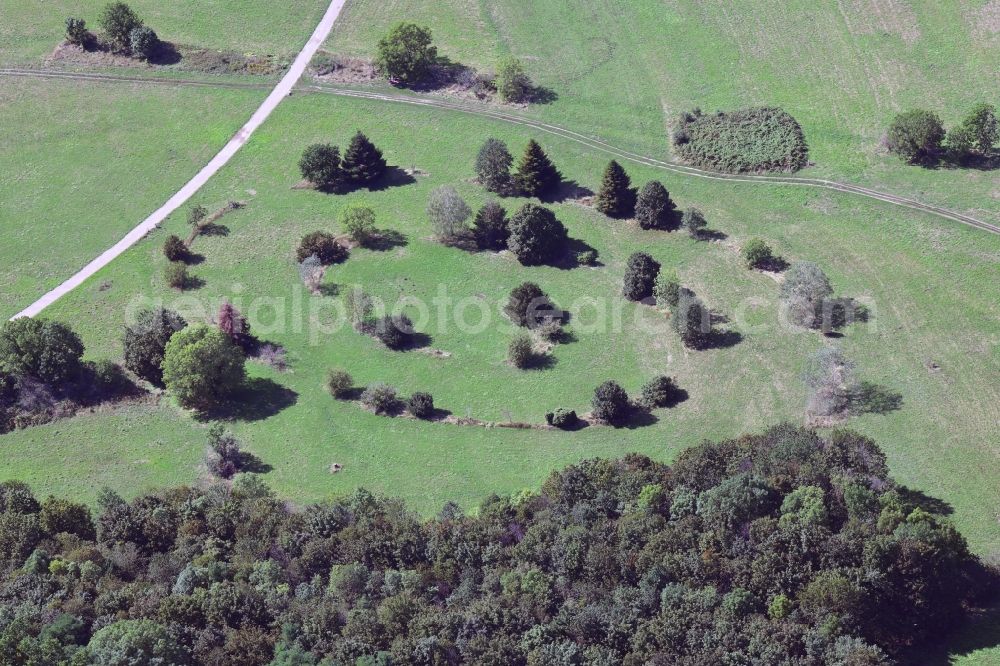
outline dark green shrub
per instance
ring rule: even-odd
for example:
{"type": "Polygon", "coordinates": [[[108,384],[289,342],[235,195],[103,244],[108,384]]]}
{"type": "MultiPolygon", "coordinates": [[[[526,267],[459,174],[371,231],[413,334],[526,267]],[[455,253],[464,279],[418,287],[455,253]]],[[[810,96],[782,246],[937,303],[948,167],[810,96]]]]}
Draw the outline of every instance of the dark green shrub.
{"type": "Polygon", "coordinates": [[[682,224],[688,231],[691,237],[697,240],[703,237],[705,228],[707,227],[707,222],[701,211],[697,208],[692,207],[685,210],[682,217],[682,224]]]}
{"type": "Polygon", "coordinates": [[[500,99],[505,102],[514,103],[525,101],[532,88],[531,80],[525,72],[522,62],[515,57],[507,56],[498,62],[495,84],[500,99]]]}
{"type": "Polygon", "coordinates": [[[189,256],[188,248],[184,242],[176,235],[171,235],[164,241],[163,251],[164,255],[170,262],[181,261],[185,261],[189,256]]]}
{"type": "Polygon", "coordinates": [[[940,152],[945,134],[944,126],[937,114],[924,110],[910,110],[896,116],[889,128],[886,141],[889,150],[912,163],[919,162],[934,157],[940,152]]]}
{"type": "Polygon", "coordinates": [[[336,241],[332,234],[322,231],[316,231],[308,234],[302,238],[296,252],[297,261],[301,263],[311,256],[316,256],[323,265],[328,265],[344,261],[348,255],[348,249],[336,241]]]}
{"type": "Polygon", "coordinates": [[[506,248],[510,232],[506,210],[497,201],[490,201],[480,208],[475,217],[473,225],[472,232],[478,248],[484,250],[502,250],[506,248]]]}
{"type": "Polygon", "coordinates": [[[175,312],[159,308],[144,310],[140,312],[134,324],[126,325],[123,341],[125,367],[139,377],[157,385],[162,383],[162,365],[166,346],[172,335],[186,327],[186,321],[175,312]]]}
{"type": "Polygon", "coordinates": [[[636,203],[636,190],[632,188],[630,178],[617,161],[613,160],[606,166],[601,185],[595,201],[595,208],[600,212],[612,218],[629,218],[635,213],[636,203]]]}
{"type": "Polygon", "coordinates": [[[343,174],[347,181],[356,186],[364,186],[373,184],[379,181],[385,174],[387,167],[383,154],[364,134],[359,131],[354,136],[344,154],[341,166],[343,174]]]}
{"type": "Polygon", "coordinates": [[[433,416],[435,410],[432,395],[425,392],[415,392],[407,401],[407,410],[414,416],[421,419],[427,419],[433,416]]]}
{"type": "Polygon", "coordinates": [[[547,424],[562,429],[568,429],[577,425],[579,421],[578,417],[575,411],[561,408],[557,408],[554,412],[547,413],[545,416],[547,424]]]}
{"type": "Polygon", "coordinates": [[[513,163],[513,159],[506,144],[499,139],[488,138],[478,152],[475,164],[475,170],[480,183],[489,191],[504,195],[510,193],[513,184],[510,170],[513,163]]]}
{"type": "Polygon", "coordinates": [[[0,329],[0,371],[19,377],[33,377],[53,387],[78,377],[82,368],[81,359],[85,348],[80,338],[68,325],[49,320],[22,317],[4,322],[0,329]]]}
{"type": "Polygon", "coordinates": [[[638,195],[635,206],[635,217],[642,229],[655,229],[668,230],[674,227],[676,215],[676,204],[672,201],[668,192],[661,182],[655,181],[649,181],[641,190],[638,195]]]}
{"type": "Polygon", "coordinates": [[[337,399],[342,399],[350,395],[354,385],[352,376],[347,372],[341,369],[329,369],[327,377],[327,389],[332,396],[337,399]]]}
{"type": "Polygon", "coordinates": [[[323,190],[329,190],[337,188],[344,181],[344,174],[342,169],[339,148],[330,144],[313,144],[306,148],[299,162],[300,171],[303,177],[317,188],[323,190]]]}
{"type": "Polygon", "coordinates": [[[400,406],[396,389],[389,385],[382,383],[375,383],[368,386],[362,394],[361,399],[362,404],[372,410],[377,414],[393,414],[398,411],[400,406]]]}
{"type": "Polygon", "coordinates": [[[507,246],[523,265],[529,266],[555,262],[565,254],[568,237],[567,230],[551,210],[528,202],[511,219],[509,226],[510,232],[507,246]]]}
{"type": "Polygon", "coordinates": [[[160,41],[155,31],[147,26],[139,26],[131,31],[129,37],[130,50],[133,55],[144,60],[149,60],[154,57],[160,46],[160,41]]]}
{"type": "Polygon", "coordinates": [[[515,368],[524,369],[530,367],[534,361],[535,357],[531,338],[526,334],[517,334],[510,342],[508,346],[508,360],[515,368]]]}
{"type": "Polygon", "coordinates": [[[595,419],[613,425],[621,424],[628,418],[631,412],[631,405],[628,395],[622,387],[614,381],[610,380],[603,383],[595,389],[592,401],[592,414],[595,419]]]}
{"type": "Polygon", "coordinates": [[[404,313],[394,315],[387,315],[377,320],[374,329],[374,334],[385,346],[395,350],[401,349],[411,344],[413,339],[414,331],[411,320],[404,313]]]}
{"type": "Polygon", "coordinates": [[[642,252],[636,252],[629,257],[623,281],[623,295],[627,300],[640,301],[653,295],[653,286],[661,266],[647,254],[642,252]]]}
{"type": "Polygon", "coordinates": [[[765,269],[770,267],[774,264],[776,259],[771,248],[762,240],[754,238],[747,242],[743,249],[743,256],[749,268],[758,268],[765,269]]]}
{"type": "Polygon", "coordinates": [[[189,277],[187,267],[183,261],[170,261],[164,268],[164,279],[167,285],[172,288],[181,290],[185,289],[189,281],[189,277]]]}
{"type": "Polygon", "coordinates": [[[679,300],[681,287],[676,277],[671,273],[661,271],[657,276],[654,283],[653,294],[657,305],[670,307],[672,308],[677,306],[679,300]]]}
{"type": "Polygon", "coordinates": [[[562,180],[561,175],[539,144],[533,140],[530,140],[520,161],[514,179],[516,188],[522,195],[532,197],[542,197],[554,191],[560,184],[562,180]]]}
{"type": "Polygon", "coordinates": [[[795,119],[782,109],[773,107],[755,107],[731,112],[702,115],[699,110],[682,115],[674,131],[674,150],[684,160],[697,166],[733,173],[777,171],[795,172],[808,164],[808,148],[801,127],[795,119]]]}
{"type": "Polygon", "coordinates": [[[432,34],[429,28],[419,26],[413,23],[402,22],[395,25],[386,36],[379,40],[375,62],[376,67],[383,76],[405,85],[418,83],[428,78],[437,59],[437,50],[432,44],[432,34]]]}
{"type": "Polygon", "coordinates": [[[536,283],[526,282],[513,289],[503,310],[515,325],[531,328],[535,328],[557,317],[559,313],[543,290],[536,283]]]}
{"type": "Polygon", "coordinates": [[[118,51],[127,52],[130,47],[130,38],[133,31],[137,28],[142,27],[143,23],[131,8],[123,2],[115,2],[107,5],[102,12],[100,23],[106,38],[113,49],[118,51]]]}
{"type": "Polygon", "coordinates": [[[87,29],[85,20],[71,17],[66,19],[66,39],[72,44],[80,46],[86,45],[91,40],[91,35],[87,29]]]}
{"type": "Polygon", "coordinates": [[[677,332],[685,346],[694,349],[701,349],[707,346],[712,334],[711,316],[709,311],[695,294],[689,290],[681,288],[677,305],[673,312],[671,320],[673,328],[677,332]]]}
{"type": "Polygon", "coordinates": [[[643,404],[650,408],[671,406],[680,396],[680,391],[676,384],[674,379],[666,376],[657,376],[642,387],[641,394],[641,399],[643,404]]]}

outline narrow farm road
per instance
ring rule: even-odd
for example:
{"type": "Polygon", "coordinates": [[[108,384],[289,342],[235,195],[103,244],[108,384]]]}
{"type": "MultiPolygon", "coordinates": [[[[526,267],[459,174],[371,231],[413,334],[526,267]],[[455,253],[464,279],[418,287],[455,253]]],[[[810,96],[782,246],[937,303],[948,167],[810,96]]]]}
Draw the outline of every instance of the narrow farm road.
{"type": "Polygon", "coordinates": [[[258,127],[265,121],[285,97],[289,95],[316,53],[329,34],[347,0],[332,0],[320,23],[297,56],[288,71],[248,121],[210,162],[164,204],[134,228],[123,238],[68,279],[11,318],[33,317],[77,287],[135,244],[187,201],[239,151],[258,127]]]}

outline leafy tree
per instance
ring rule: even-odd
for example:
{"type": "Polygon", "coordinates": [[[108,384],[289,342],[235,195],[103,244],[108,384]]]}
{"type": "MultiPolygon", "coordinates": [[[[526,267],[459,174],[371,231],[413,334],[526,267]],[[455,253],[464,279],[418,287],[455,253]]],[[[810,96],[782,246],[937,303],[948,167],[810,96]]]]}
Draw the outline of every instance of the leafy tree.
{"type": "Polygon", "coordinates": [[[169,261],[164,268],[164,280],[169,287],[180,290],[184,290],[188,286],[190,279],[187,268],[184,262],[180,261],[169,261]]]}
{"type": "Polygon", "coordinates": [[[629,257],[623,282],[623,294],[626,299],[637,301],[652,297],[654,284],[662,266],[646,253],[636,252],[629,257]]]}
{"type": "Polygon", "coordinates": [[[545,153],[539,144],[533,140],[530,140],[520,161],[514,179],[517,189],[526,196],[540,198],[550,193],[558,187],[562,180],[562,176],[545,153]]]}
{"type": "Polygon", "coordinates": [[[529,328],[535,328],[557,317],[558,313],[555,307],[541,288],[535,283],[525,282],[513,289],[510,294],[504,312],[516,325],[529,328]]]}
{"type": "Polygon", "coordinates": [[[668,192],[662,183],[655,181],[650,181],[643,186],[638,195],[635,206],[635,217],[642,229],[658,229],[667,230],[673,227],[676,214],[676,204],[672,201],[668,192]]]}
{"type": "Polygon", "coordinates": [[[747,242],[743,249],[743,256],[748,268],[761,268],[765,269],[770,267],[775,263],[776,259],[771,248],[761,239],[754,238],[747,242]]]}
{"type": "Polygon", "coordinates": [[[661,306],[676,307],[680,298],[681,286],[677,279],[676,275],[671,272],[664,271],[660,271],[655,278],[653,289],[653,295],[657,305],[661,306]]]}
{"type": "Polygon", "coordinates": [[[358,203],[354,203],[347,206],[341,214],[341,222],[351,240],[362,246],[369,245],[376,236],[375,213],[371,207],[358,203]]]}
{"type": "Polygon", "coordinates": [[[361,399],[362,404],[373,410],[377,414],[391,414],[399,409],[399,401],[396,389],[389,385],[382,383],[376,383],[368,386],[362,394],[361,399]]]}
{"type": "Polygon", "coordinates": [[[502,101],[512,103],[524,101],[530,92],[532,84],[530,79],[525,72],[522,62],[515,57],[509,56],[501,59],[497,65],[496,85],[497,91],[502,101]]]}
{"type": "Polygon", "coordinates": [[[961,153],[969,152],[972,148],[976,148],[984,154],[989,154],[1000,136],[995,106],[988,104],[982,103],[975,106],[961,124],[948,133],[948,139],[949,147],[961,153]]]}
{"type": "Polygon", "coordinates": [[[448,185],[442,185],[431,191],[427,207],[427,213],[431,221],[437,237],[443,240],[453,240],[466,234],[468,230],[466,222],[472,213],[471,209],[454,188],[448,185]]]}
{"type": "Polygon", "coordinates": [[[331,190],[336,188],[345,180],[338,147],[330,144],[312,144],[306,148],[299,162],[300,171],[303,177],[317,188],[323,190],[331,190]]]}
{"type": "Polygon", "coordinates": [[[254,339],[249,324],[246,319],[228,300],[221,304],[217,319],[218,329],[238,347],[246,351],[252,346],[254,339]]]}
{"type": "Polygon", "coordinates": [[[593,417],[608,424],[617,425],[625,421],[631,413],[631,405],[628,395],[622,387],[612,379],[603,383],[595,389],[592,401],[592,413],[593,417]]]}
{"type": "Polygon", "coordinates": [[[484,250],[502,250],[506,248],[510,232],[506,210],[497,201],[489,201],[477,211],[473,224],[472,232],[478,248],[484,250]]]}
{"type": "Polygon", "coordinates": [[[433,416],[435,410],[432,395],[425,392],[415,392],[407,401],[407,410],[414,416],[421,419],[427,419],[433,416]]]}
{"type": "Polygon", "coordinates": [[[344,261],[348,255],[347,248],[338,243],[332,234],[322,231],[315,231],[304,236],[300,242],[296,252],[297,260],[301,263],[311,256],[316,256],[322,265],[328,265],[344,261]]]}
{"type": "Polygon", "coordinates": [[[321,260],[315,255],[310,255],[298,263],[299,276],[303,283],[312,294],[317,295],[321,293],[320,287],[326,270],[321,260]]]}
{"type": "Polygon", "coordinates": [[[432,44],[431,29],[407,22],[402,22],[395,25],[386,36],[379,40],[375,62],[376,67],[382,75],[406,85],[412,85],[427,79],[437,59],[437,49],[432,44]]]}
{"type": "Polygon", "coordinates": [[[832,416],[845,414],[851,407],[852,396],[857,389],[858,385],[855,375],[855,364],[846,357],[841,349],[834,347],[824,347],[809,357],[803,375],[803,379],[808,389],[807,412],[819,416],[832,416]]]}
{"type": "Polygon", "coordinates": [[[415,333],[412,322],[404,313],[394,315],[387,315],[381,318],[376,322],[374,332],[375,336],[390,349],[399,350],[411,344],[415,333]]]}
{"type": "Polygon", "coordinates": [[[118,51],[127,52],[130,47],[130,40],[132,32],[143,25],[142,21],[128,5],[122,2],[114,2],[107,5],[103,10],[100,21],[103,31],[112,48],[118,51]]]}
{"type": "Polygon", "coordinates": [[[181,405],[187,408],[206,409],[226,400],[242,386],[245,379],[245,358],[243,353],[227,336],[217,329],[203,324],[196,324],[188,327],[172,336],[166,346],[162,366],[164,383],[181,405]]]}
{"type": "Polygon", "coordinates": [[[69,500],[57,498],[50,495],[41,505],[39,513],[39,525],[47,534],[56,535],[62,533],[71,534],[85,540],[93,540],[96,535],[95,529],[90,510],[86,504],[73,502],[69,500]]]}
{"type": "Polygon", "coordinates": [[[82,370],[81,360],[84,350],[84,346],[79,336],[67,325],[49,320],[24,317],[5,322],[0,328],[0,371],[19,377],[34,377],[52,386],[77,378],[82,370]]]}
{"type": "Polygon", "coordinates": [[[231,432],[225,430],[221,424],[217,423],[209,429],[208,438],[209,453],[206,458],[207,466],[210,472],[219,478],[230,479],[238,473],[244,463],[246,456],[241,450],[242,444],[231,432]]]}
{"type": "Polygon", "coordinates": [[[533,363],[535,356],[533,349],[533,344],[531,338],[526,334],[521,333],[512,338],[508,345],[508,361],[515,367],[521,369],[528,368],[533,363]]]}
{"type": "Polygon", "coordinates": [[[160,41],[155,31],[147,26],[140,26],[133,29],[129,35],[129,43],[132,54],[144,60],[149,60],[153,58],[160,47],[160,41]]]}
{"type": "Polygon", "coordinates": [[[138,376],[156,385],[162,385],[162,365],[166,346],[171,337],[177,332],[185,328],[187,324],[183,318],[175,312],[161,308],[143,310],[138,315],[134,324],[126,325],[123,340],[125,367],[138,376]]]}
{"type": "Polygon", "coordinates": [[[164,241],[163,252],[169,262],[180,261],[185,261],[189,255],[188,249],[184,242],[176,235],[171,235],[164,241]]]}
{"type": "Polygon", "coordinates": [[[489,191],[503,195],[509,193],[512,187],[512,178],[510,170],[513,163],[513,159],[505,143],[499,139],[488,138],[478,152],[475,164],[475,170],[481,184],[489,191]]]}
{"type": "Polygon", "coordinates": [[[353,378],[347,371],[339,369],[329,369],[327,377],[327,386],[328,390],[333,397],[338,399],[342,399],[349,395],[354,386],[353,378]]]}
{"type": "Polygon", "coordinates": [[[781,287],[781,298],[787,310],[789,320],[798,325],[809,328],[818,328],[824,321],[824,303],[833,293],[833,289],[827,277],[820,267],[814,263],[801,261],[793,264],[786,273],[785,280],[781,287]]]}
{"type": "Polygon", "coordinates": [[[198,228],[208,215],[208,209],[201,205],[196,205],[189,209],[187,218],[187,222],[190,226],[198,228]]]}
{"type": "Polygon", "coordinates": [[[692,207],[685,210],[682,216],[682,224],[688,231],[691,237],[695,239],[700,239],[704,236],[704,231],[707,226],[707,222],[701,211],[697,208],[692,207]]]}
{"type": "Polygon", "coordinates": [[[80,46],[86,45],[91,40],[91,35],[87,29],[85,20],[71,17],[66,19],[66,38],[72,44],[80,46]]]}
{"type": "Polygon", "coordinates": [[[945,132],[940,119],[935,113],[923,110],[911,110],[897,115],[890,126],[887,137],[887,142],[889,150],[912,163],[918,162],[932,157],[940,151],[942,142],[945,137],[945,132]]]}
{"type": "Polygon", "coordinates": [[[555,262],[565,253],[569,233],[551,210],[528,202],[512,217],[509,225],[510,233],[507,246],[523,265],[529,266],[555,262]]]}
{"type": "Polygon", "coordinates": [[[671,318],[672,326],[686,346],[693,349],[703,349],[711,339],[712,330],[710,313],[700,299],[691,290],[681,289],[677,305],[671,318]]]}
{"type": "Polygon", "coordinates": [[[672,405],[680,395],[680,389],[678,388],[674,379],[666,376],[657,376],[651,380],[642,387],[641,396],[642,403],[651,408],[658,407],[664,407],[672,405]]]}
{"type": "Polygon", "coordinates": [[[628,218],[635,214],[636,202],[636,190],[632,188],[630,178],[617,161],[611,160],[605,170],[595,204],[596,209],[607,216],[614,218],[628,218]]]}
{"type": "Polygon", "coordinates": [[[121,620],[107,626],[94,634],[88,645],[89,662],[97,666],[147,666],[153,664],[161,664],[165,666],[181,665],[189,662],[187,655],[171,636],[166,627],[146,619],[121,620]]]}
{"type": "Polygon", "coordinates": [[[383,154],[362,132],[358,131],[351,140],[344,154],[341,166],[344,176],[348,181],[357,186],[366,186],[378,182],[385,174],[387,167],[383,154]]]}

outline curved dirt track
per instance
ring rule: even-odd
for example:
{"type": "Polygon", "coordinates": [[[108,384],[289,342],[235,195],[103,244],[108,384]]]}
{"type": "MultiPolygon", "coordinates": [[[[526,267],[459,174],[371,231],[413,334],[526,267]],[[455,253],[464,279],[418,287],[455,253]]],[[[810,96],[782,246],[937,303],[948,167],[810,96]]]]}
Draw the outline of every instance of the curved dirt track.
{"type": "Polygon", "coordinates": [[[250,119],[230,140],[216,156],[162,206],[130,231],[126,236],[59,285],[44,295],[12,318],[36,316],[47,307],[80,285],[154,229],[172,213],[185,203],[240,150],[252,134],[269,116],[285,97],[289,95],[317,51],[327,37],[346,0],[331,0],[329,7],[313,33],[303,47],[288,70],[250,119]]]}

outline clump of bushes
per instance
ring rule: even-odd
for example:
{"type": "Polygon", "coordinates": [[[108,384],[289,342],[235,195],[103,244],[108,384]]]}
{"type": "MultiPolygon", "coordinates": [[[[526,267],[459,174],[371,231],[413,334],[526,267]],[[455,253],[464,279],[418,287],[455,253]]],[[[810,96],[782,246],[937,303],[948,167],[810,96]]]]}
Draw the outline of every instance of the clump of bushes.
{"type": "Polygon", "coordinates": [[[136,375],[155,385],[162,385],[162,366],[166,346],[172,336],[188,325],[178,313],[162,308],[142,310],[133,324],[126,324],[123,341],[125,367],[136,375]]]}
{"type": "Polygon", "coordinates": [[[86,26],[86,21],[78,18],[71,17],[66,19],[66,40],[72,44],[79,46],[85,46],[89,44],[93,38],[86,26]]]}
{"type": "Polygon", "coordinates": [[[578,251],[575,255],[575,260],[578,265],[585,266],[595,266],[598,262],[598,251],[592,249],[578,251]]]}
{"type": "Polygon", "coordinates": [[[209,451],[206,457],[206,463],[210,473],[220,478],[230,479],[240,471],[246,457],[241,448],[242,444],[231,432],[225,430],[221,424],[216,424],[211,427],[208,436],[209,451]]]}
{"type": "Polygon", "coordinates": [[[536,283],[526,282],[513,289],[503,310],[515,325],[530,328],[536,328],[559,317],[560,313],[545,293],[536,283]]]}
{"type": "Polygon", "coordinates": [[[245,354],[229,338],[217,328],[200,324],[190,326],[172,335],[166,345],[162,365],[163,381],[168,389],[183,407],[204,410],[226,401],[241,388],[245,380],[245,354]]]}
{"type": "Polygon", "coordinates": [[[547,424],[562,429],[571,429],[579,423],[579,419],[575,411],[561,408],[558,408],[552,412],[546,413],[545,418],[547,424]]]}
{"type": "Polygon", "coordinates": [[[392,81],[405,85],[414,85],[428,79],[437,60],[437,49],[433,44],[431,29],[409,22],[400,22],[391,28],[388,34],[378,41],[375,64],[379,73],[392,81]]]}
{"type": "Polygon", "coordinates": [[[143,27],[143,22],[133,10],[126,4],[122,2],[114,2],[107,5],[103,10],[100,21],[105,37],[113,50],[128,53],[131,47],[131,38],[134,31],[143,27]]]}
{"type": "Polygon", "coordinates": [[[301,263],[311,256],[315,256],[324,266],[344,261],[348,255],[348,249],[336,241],[332,234],[322,231],[315,231],[304,236],[301,240],[296,252],[297,261],[301,263]]]}
{"type": "Polygon", "coordinates": [[[910,110],[897,115],[889,127],[886,140],[889,151],[912,163],[931,159],[940,152],[945,135],[945,129],[937,114],[926,110],[910,110]]]}
{"type": "Polygon", "coordinates": [[[435,410],[432,395],[425,392],[416,392],[408,398],[406,405],[407,411],[415,417],[422,419],[430,419],[434,414],[435,410]]]}
{"type": "Polygon", "coordinates": [[[592,416],[598,420],[611,425],[618,425],[624,422],[631,413],[631,403],[628,395],[622,387],[615,381],[609,380],[598,386],[595,390],[592,402],[592,416]]]}
{"type": "Polygon", "coordinates": [[[153,58],[160,46],[160,41],[155,31],[148,27],[143,25],[133,29],[129,35],[129,41],[131,53],[140,59],[149,60],[153,58]]]}
{"type": "Polygon", "coordinates": [[[336,145],[316,143],[307,147],[299,161],[299,168],[302,176],[317,188],[323,190],[332,190],[344,181],[339,149],[336,145]]]}
{"type": "Polygon", "coordinates": [[[754,107],[735,111],[703,115],[699,108],[681,115],[673,133],[674,151],[684,160],[697,166],[731,173],[794,172],[806,166],[808,161],[808,147],[801,127],[795,119],[782,109],[774,107],[754,107]]]}
{"type": "Polygon", "coordinates": [[[781,286],[780,297],[785,307],[789,320],[794,324],[808,328],[820,328],[824,322],[824,305],[834,292],[828,278],[819,266],[812,262],[799,261],[791,265],[781,286]]]}
{"type": "Polygon", "coordinates": [[[349,396],[354,387],[353,378],[347,371],[340,369],[330,369],[328,372],[326,385],[329,392],[335,399],[343,399],[349,396]]]}
{"type": "Polygon", "coordinates": [[[342,159],[338,146],[327,143],[312,144],[306,148],[299,162],[300,171],[303,177],[319,190],[329,192],[342,192],[355,188],[373,185],[383,178],[387,170],[387,165],[382,152],[362,132],[357,132],[352,138],[342,159]]]}
{"type": "Polygon", "coordinates": [[[351,240],[362,246],[369,246],[377,235],[375,224],[375,211],[370,207],[357,202],[346,207],[341,216],[341,222],[351,240]]]}
{"type": "Polygon", "coordinates": [[[665,407],[673,405],[681,396],[681,391],[676,384],[675,379],[665,376],[657,376],[645,384],[641,390],[641,400],[644,405],[649,408],[665,407]]]}
{"type": "Polygon", "coordinates": [[[397,390],[393,387],[384,383],[375,383],[368,386],[361,395],[361,400],[362,404],[378,414],[384,414],[391,415],[397,412],[400,406],[400,402],[397,396],[397,390]]]}
{"type": "Polygon", "coordinates": [[[495,86],[500,99],[505,102],[514,103],[525,101],[528,97],[532,88],[532,83],[525,70],[522,62],[514,57],[508,56],[501,59],[498,64],[495,82],[495,86]]]}

